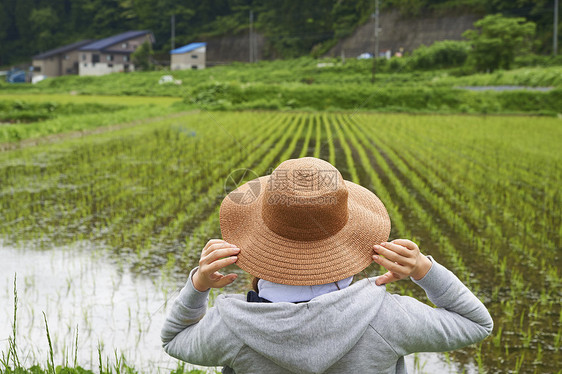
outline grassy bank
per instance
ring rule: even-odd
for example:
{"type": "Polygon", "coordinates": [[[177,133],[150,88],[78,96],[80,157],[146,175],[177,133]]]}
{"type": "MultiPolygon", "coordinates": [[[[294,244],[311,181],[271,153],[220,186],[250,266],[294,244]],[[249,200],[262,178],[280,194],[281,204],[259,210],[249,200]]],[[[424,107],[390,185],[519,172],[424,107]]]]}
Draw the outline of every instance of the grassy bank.
{"type": "Polygon", "coordinates": [[[189,108],[177,98],[165,97],[103,96],[97,96],[58,94],[20,94],[0,95],[0,146],[4,143],[9,143],[72,131],[85,131],[100,127],[146,120],[150,118],[168,115],[189,108]]]}
{"type": "Polygon", "coordinates": [[[262,84],[210,83],[195,87],[185,99],[185,103],[199,106],[203,108],[224,110],[235,109],[287,109],[306,108],[316,110],[373,110],[394,112],[485,113],[518,113],[554,115],[559,112],[562,104],[562,89],[557,89],[546,92],[539,92],[523,90],[499,92],[493,91],[476,92],[446,87],[424,87],[420,85],[387,89],[370,86],[350,85],[337,87],[332,85],[308,85],[288,84],[275,86],[262,84]]]}
{"type": "MultiPolygon", "coordinates": [[[[343,64],[339,59],[323,59],[301,58],[292,60],[262,61],[254,64],[240,63],[213,67],[202,70],[161,71],[122,73],[117,73],[98,77],[88,76],[66,76],[47,79],[34,85],[0,83],[0,92],[57,93],[73,92],[77,94],[160,96],[168,96],[183,97],[188,89],[198,85],[213,82],[263,83],[270,85],[290,83],[308,85],[357,85],[372,86],[372,60],[347,59],[343,64]],[[159,84],[159,80],[164,75],[173,75],[175,82],[159,84]]],[[[414,85],[455,87],[459,85],[476,84],[490,85],[496,84],[562,87],[562,66],[536,67],[523,67],[507,71],[499,70],[489,74],[476,74],[461,67],[423,70],[411,70],[399,59],[395,58],[391,60],[380,60],[374,86],[383,87],[410,86],[414,85]]]]}

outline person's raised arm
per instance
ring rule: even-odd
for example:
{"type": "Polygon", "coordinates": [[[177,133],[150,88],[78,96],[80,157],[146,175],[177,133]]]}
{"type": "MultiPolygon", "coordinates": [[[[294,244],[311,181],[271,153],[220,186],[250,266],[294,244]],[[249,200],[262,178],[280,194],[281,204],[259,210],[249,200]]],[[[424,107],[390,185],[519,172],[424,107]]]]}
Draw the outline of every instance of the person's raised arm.
{"type": "Polygon", "coordinates": [[[430,256],[423,256],[416,244],[408,240],[400,239],[374,247],[377,254],[373,257],[375,262],[383,266],[389,271],[376,279],[377,286],[408,277],[425,290],[428,297],[438,308],[433,308],[410,297],[393,295],[384,300],[388,313],[382,314],[380,319],[381,333],[387,337],[399,356],[415,352],[446,351],[456,349],[482,340],[492,332],[493,324],[492,318],[484,305],[454,274],[438,263],[430,256]]]}
{"type": "Polygon", "coordinates": [[[219,365],[233,358],[229,351],[234,351],[230,345],[233,344],[234,339],[225,339],[226,330],[221,322],[217,312],[212,308],[207,314],[207,301],[210,288],[221,288],[233,282],[237,278],[236,274],[222,275],[219,270],[234,263],[240,250],[235,246],[218,239],[210,239],[202,251],[199,266],[191,271],[185,286],[173,304],[161,331],[161,338],[165,351],[173,357],[195,364],[210,366],[219,365]]]}

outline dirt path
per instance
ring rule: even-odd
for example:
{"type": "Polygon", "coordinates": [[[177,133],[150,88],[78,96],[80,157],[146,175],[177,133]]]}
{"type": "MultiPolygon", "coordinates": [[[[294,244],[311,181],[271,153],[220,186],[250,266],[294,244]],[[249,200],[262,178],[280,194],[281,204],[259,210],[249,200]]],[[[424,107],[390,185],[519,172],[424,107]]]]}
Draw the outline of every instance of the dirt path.
{"type": "Polygon", "coordinates": [[[84,130],[80,130],[53,134],[41,137],[25,139],[18,142],[14,142],[0,143],[0,152],[8,151],[18,149],[22,149],[39,145],[55,143],[69,139],[74,139],[91,135],[104,133],[145,124],[156,122],[167,119],[179,117],[200,112],[198,110],[192,110],[155,117],[146,118],[129,122],[121,123],[84,130]]]}

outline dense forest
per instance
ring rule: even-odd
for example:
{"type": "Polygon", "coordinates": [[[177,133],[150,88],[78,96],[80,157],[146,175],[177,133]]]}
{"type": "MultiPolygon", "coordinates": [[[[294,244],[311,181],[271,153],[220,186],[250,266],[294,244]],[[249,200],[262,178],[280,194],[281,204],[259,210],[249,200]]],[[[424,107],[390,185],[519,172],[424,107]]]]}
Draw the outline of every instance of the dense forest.
{"type": "MultiPolygon", "coordinates": [[[[87,38],[96,39],[132,29],[150,29],[156,37],[155,51],[166,52],[171,48],[170,31],[170,18],[175,14],[176,32],[176,46],[191,42],[200,37],[247,32],[249,25],[249,11],[253,11],[255,29],[267,37],[269,47],[277,56],[290,57],[324,52],[338,39],[351,33],[356,26],[367,21],[374,11],[374,0],[319,0],[315,1],[287,0],[268,1],[264,0],[44,0],[0,0],[0,66],[29,60],[36,53],[87,38]]],[[[547,53],[552,49],[553,0],[383,0],[381,10],[396,8],[406,17],[414,17],[429,11],[445,14],[468,12],[480,14],[501,13],[507,16],[520,16],[537,23],[537,42],[534,50],[539,53],[547,53]]]]}

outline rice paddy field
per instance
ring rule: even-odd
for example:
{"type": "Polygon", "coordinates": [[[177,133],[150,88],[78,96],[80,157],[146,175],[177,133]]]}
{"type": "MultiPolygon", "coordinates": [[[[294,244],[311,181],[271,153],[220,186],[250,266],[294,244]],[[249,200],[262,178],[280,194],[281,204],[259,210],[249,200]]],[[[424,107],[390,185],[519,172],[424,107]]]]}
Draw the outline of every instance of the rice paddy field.
{"type": "MultiPolygon", "coordinates": [[[[418,243],[423,253],[431,255],[458,275],[489,308],[495,323],[493,335],[480,344],[445,354],[422,354],[408,359],[411,373],[560,373],[562,336],[561,238],[562,234],[562,120],[554,117],[379,114],[343,112],[202,112],[181,114],[89,136],[0,152],[0,236],[1,280],[6,286],[1,298],[0,349],[16,337],[20,360],[31,363],[77,364],[90,369],[120,367],[123,360],[140,372],[169,372],[178,365],[162,353],[158,335],[168,302],[174,298],[208,239],[220,237],[218,214],[221,199],[241,182],[269,172],[285,159],[307,156],[321,157],[335,165],[345,177],[374,191],[386,205],[392,221],[391,239],[410,238],[418,243]],[[14,283],[18,291],[18,321],[14,327],[14,283]],[[53,340],[45,338],[46,320],[53,340]]],[[[424,299],[423,291],[408,281],[388,285],[390,290],[424,299]]],[[[223,292],[243,292],[249,289],[248,278],[241,277],[223,292]]],[[[382,270],[373,264],[369,274],[378,275],[382,270]]]]}

